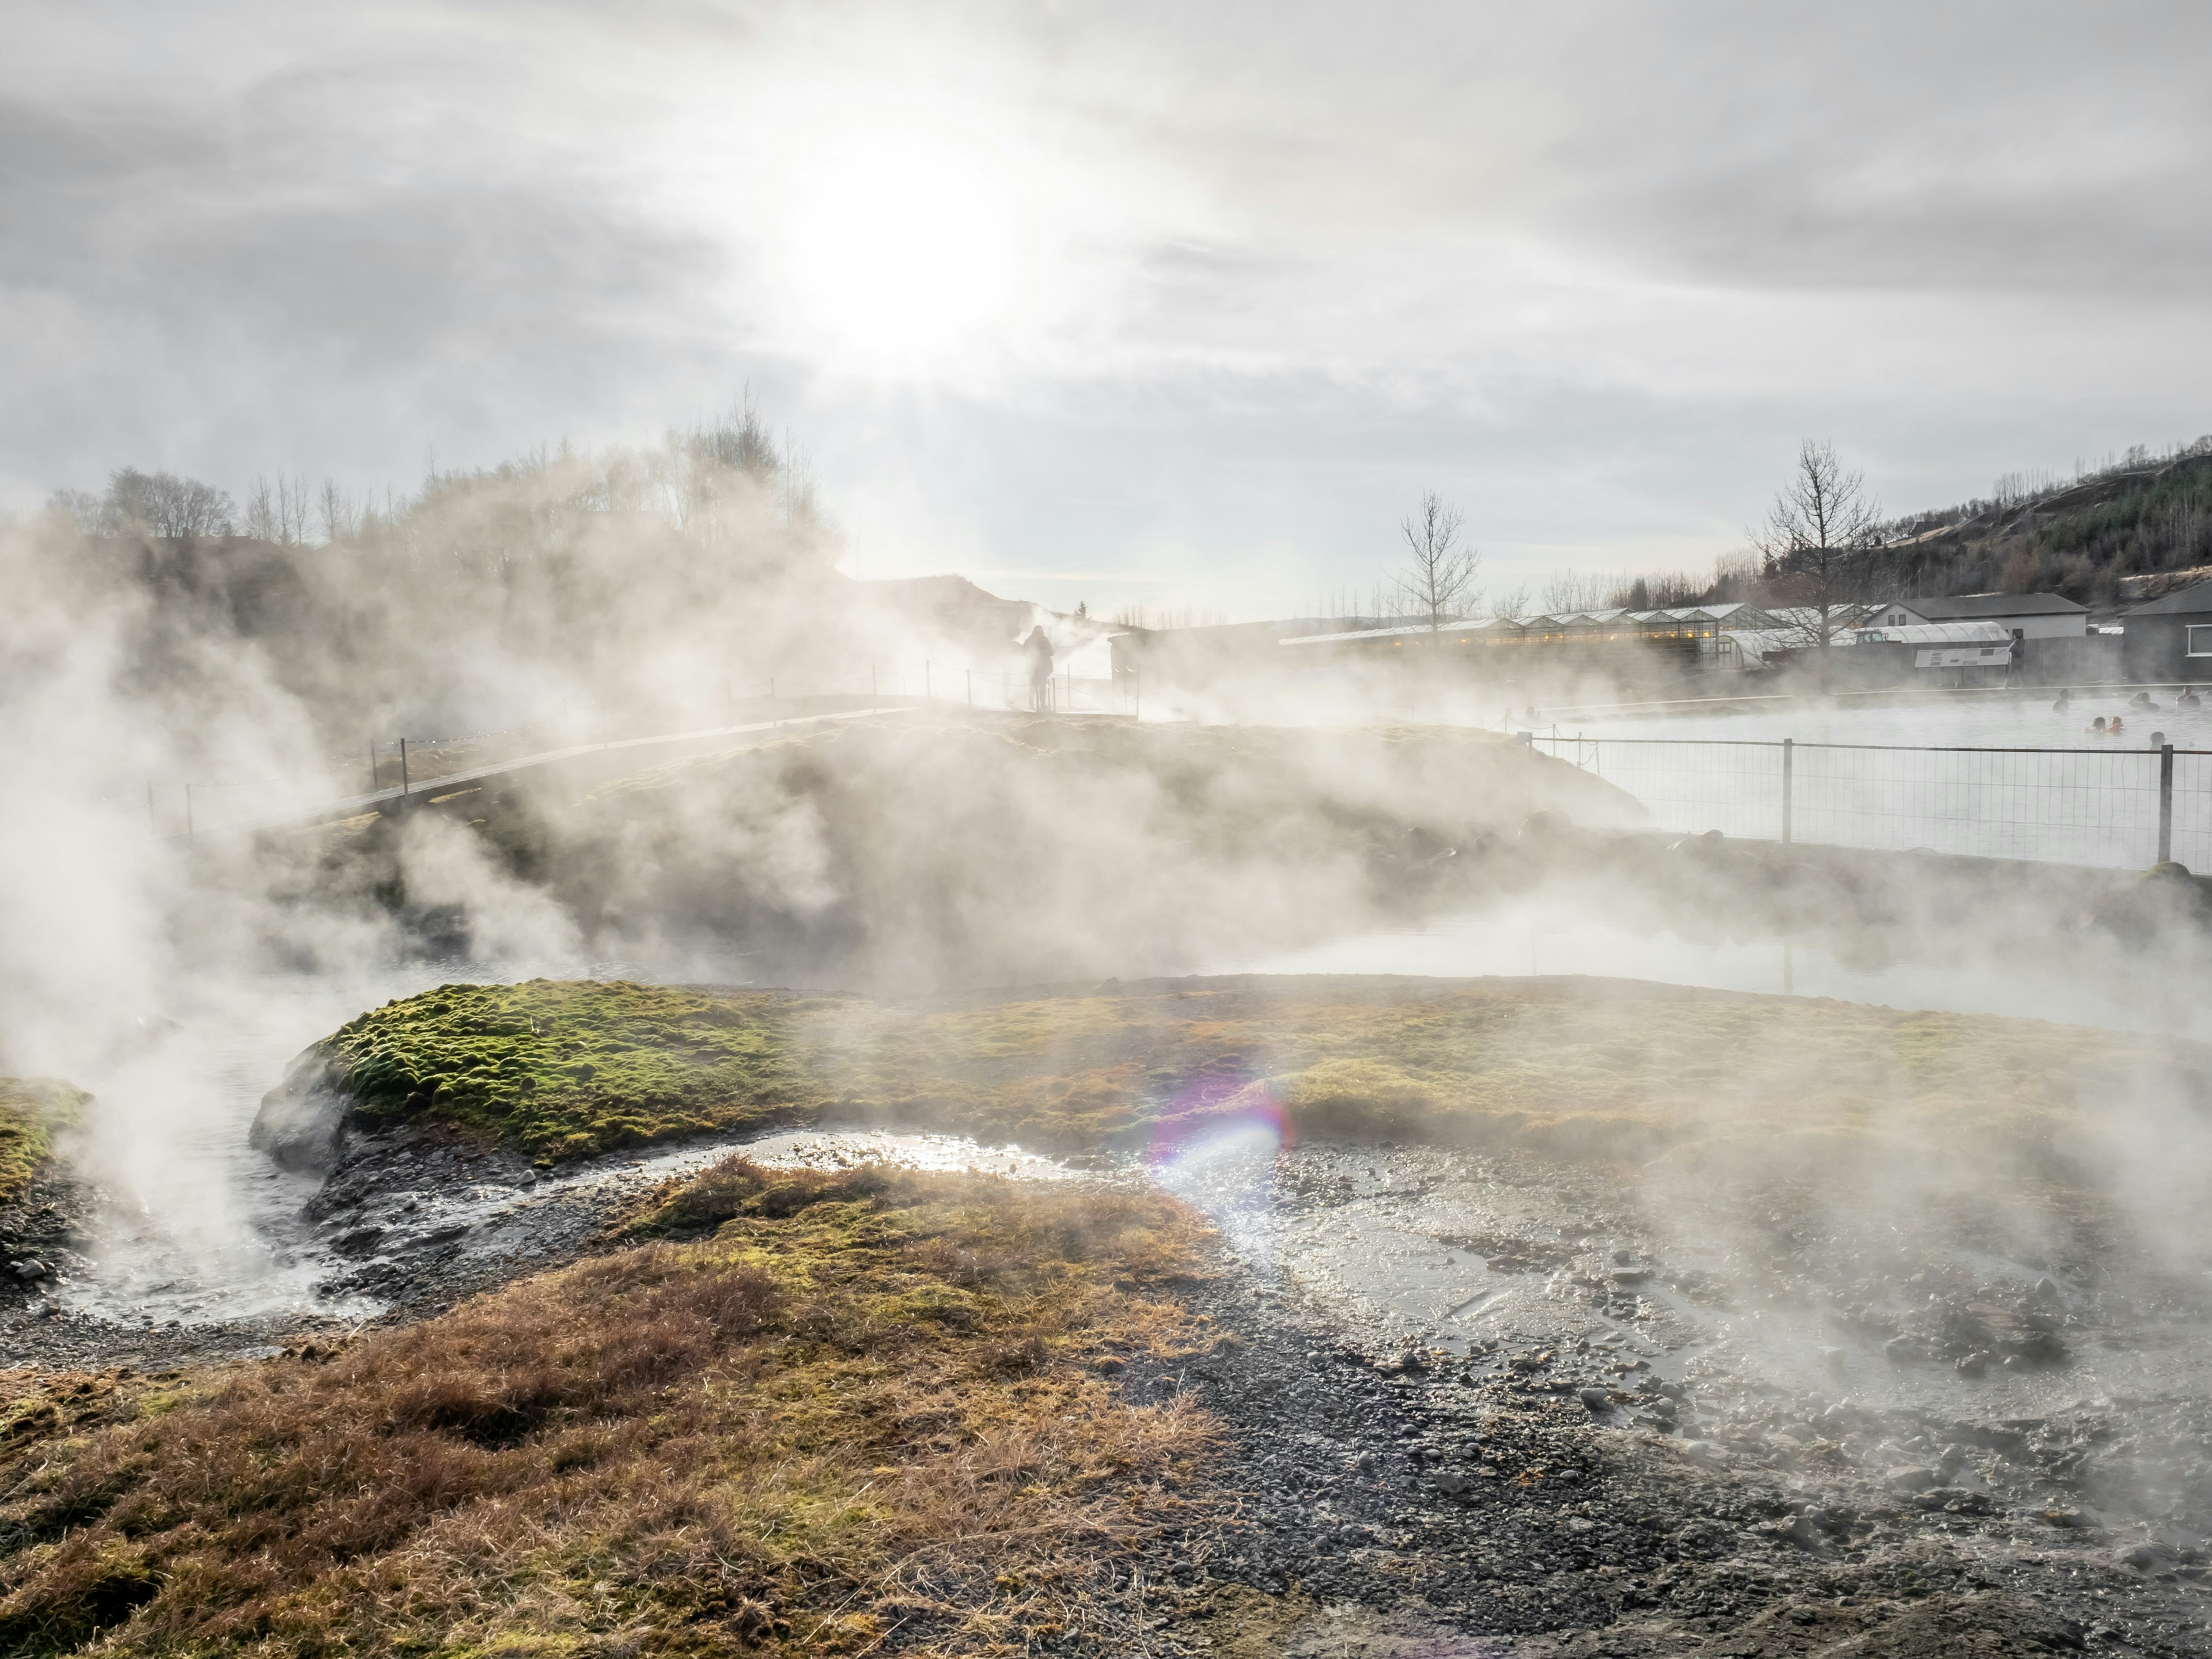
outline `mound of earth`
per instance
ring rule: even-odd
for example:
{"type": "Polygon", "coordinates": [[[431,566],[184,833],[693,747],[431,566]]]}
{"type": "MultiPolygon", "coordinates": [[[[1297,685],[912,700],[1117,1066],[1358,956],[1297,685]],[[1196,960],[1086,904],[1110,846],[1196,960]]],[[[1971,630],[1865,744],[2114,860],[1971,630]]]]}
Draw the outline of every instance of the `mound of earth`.
{"type": "Polygon", "coordinates": [[[808,727],[638,769],[617,754],[454,796],[444,809],[505,878],[456,880],[456,846],[394,816],[307,838],[327,853],[300,891],[322,905],[345,893],[414,915],[426,934],[456,947],[517,924],[568,928],[610,954],[688,952],[708,961],[739,953],[786,982],[909,986],[1031,982],[1115,972],[1132,961],[1167,967],[1279,950],[1403,917],[1496,882],[1530,815],[1551,811],[1592,826],[1640,823],[1642,808],[1604,781],[1495,733],[1453,728],[1272,730],[918,712],[808,727]]]}

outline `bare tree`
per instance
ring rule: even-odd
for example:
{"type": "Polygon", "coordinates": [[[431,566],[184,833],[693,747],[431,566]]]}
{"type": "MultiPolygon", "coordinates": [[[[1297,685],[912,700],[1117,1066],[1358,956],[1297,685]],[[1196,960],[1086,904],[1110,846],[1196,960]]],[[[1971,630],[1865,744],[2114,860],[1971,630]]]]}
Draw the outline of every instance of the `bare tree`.
{"type": "Polygon", "coordinates": [[[320,493],[320,511],[324,526],[324,539],[326,544],[334,544],[350,538],[356,528],[356,512],[348,493],[332,478],[326,477],[320,493]]]}
{"type": "Polygon", "coordinates": [[[1600,576],[1582,576],[1571,568],[1547,580],[1542,599],[1545,614],[1557,616],[1606,607],[1613,585],[1609,579],[1600,576]]]}
{"type": "Polygon", "coordinates": [[[1401,521],[1401,533],[1412,557],[1396,585],[1410,611],[1426,617],[1432,633],[1475,603],[1480,595],[1474,581],[1480,569],[1480,555],[1474,548],[1460,544],[1463,520],[1461,515],[1432,491],[1425,493],[1416,514],[1401,521]]]}
{"type": "Polygon", "coordinates": [[[1528,614],[1531,592],[1527,584],[1522,583],[1498,595],[1488,608],[1491,617],[1510,620],[1517,619],[1528,614]]]}
{"type": "Polygon", "coordinates": [[[246,505],[241,532],[249,538],[271,542],[282,542],[283,528],[277,511],[275,494],[266,478],[257,476],[246,505]]]}
{"type": "Polygon", "coordinates": [[[308,537],[310,508],[309,491],[305,477],[297,476],[289,480],[280,475],[276,482],[276,516],[280,532],[275,538],[286,546],[304,545],[308,537]]]}
{"type": "Polygon", "coordinates": [[[1828,679],[1828,650],[1854,611],[1848,602],[1859,592],[1869,552],[1879,544],[1880,508],[1865,492],[1863,473],[1844,471],[1831,441],[1802,441],[1796,471],[1775,498],[1765,526],[1749,532],[1752,544],[1762,557],[1770,584],[1796,602],[1778,615],[1795,642],[1817,650],[1822,683],[1828,679]]]}
{"type": "Polygon", "coordinates": [[[233,503],[226,492],[201,482],[167,472],[148,474],[126,467],[113,473],[99,513],[102,534],[137,533],[188,541],[202,536],[220,536],[231,534],[233,503]]]}

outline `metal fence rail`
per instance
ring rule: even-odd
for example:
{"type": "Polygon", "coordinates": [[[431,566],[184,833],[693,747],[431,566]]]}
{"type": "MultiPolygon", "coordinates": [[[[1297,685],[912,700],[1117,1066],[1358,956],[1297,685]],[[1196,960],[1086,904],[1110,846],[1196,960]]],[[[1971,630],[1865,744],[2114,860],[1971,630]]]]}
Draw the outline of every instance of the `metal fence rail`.
{"type": "Polygon", "coordinates": [[[1548,738],[1533,738],[1535,746],[1606,779],[1640,801],[1658,828],[1698,834],[1717,829],[1729,836],[1884,850],[1921,850],[2128,869],[2174,858],[2193,868],[2212,864],[2212,752],[2175,749],[1923,747],[1764,740],[1548,738]]]}

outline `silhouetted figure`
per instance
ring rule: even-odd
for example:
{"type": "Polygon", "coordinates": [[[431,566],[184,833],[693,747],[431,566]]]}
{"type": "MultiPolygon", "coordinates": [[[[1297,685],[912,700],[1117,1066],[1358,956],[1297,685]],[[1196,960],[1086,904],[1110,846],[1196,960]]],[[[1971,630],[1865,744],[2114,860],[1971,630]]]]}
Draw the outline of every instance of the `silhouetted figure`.
{"type": "Polygon", "coordinates": [[[2177,701],[2177,707],[2194,708],[2199,706],[2202,700],[2193,686],[2184,690],[2177,701]]]}
{"type": "Polygon", "coordinates": [[[2070,700],[2069,691],[2063,687],[2051,707],[2055,712],[2067,712],[2070,708],[2070,700]]]}
{"type": "Polygon", "coordinates": [[[1039,623],[1024,642],[1023,647],[1030,660],[1030,684],[1032,710],[1036,712],[1044,712],[1054,665],[1054,653],[1050,641],[1039,623]]]}
{"type": "Polygon", "coordinates": [[[2094,717],[2091,726],[2085,729],[2085,734],[2105,735],[2106,731],[2106,721],[2103,716],[2094,717]]]}

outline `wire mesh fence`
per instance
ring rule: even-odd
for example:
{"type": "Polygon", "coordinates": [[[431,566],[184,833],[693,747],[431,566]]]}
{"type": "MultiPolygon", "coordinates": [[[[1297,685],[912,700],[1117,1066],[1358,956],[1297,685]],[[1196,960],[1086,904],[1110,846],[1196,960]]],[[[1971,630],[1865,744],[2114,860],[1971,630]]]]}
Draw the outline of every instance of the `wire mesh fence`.
{"type": "Polygon", "coordinates": [[[2127,868],[2171,858],[2196,868],[2212,863],[2212,752],[2158,748],[1917,747],[1767,740],[1598,738],[1552,736],[1534,738],[1535,746],[1612,782],[1644,805],[1655,827],[1670,830],[1881,850],[1915,850],[2127,868]]]}

